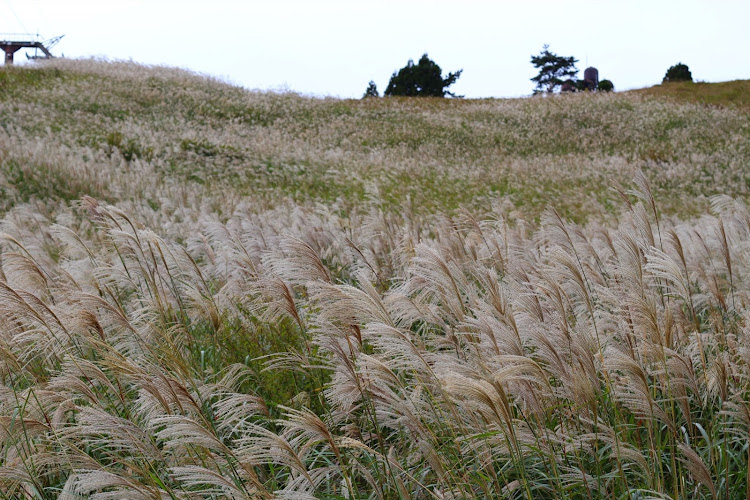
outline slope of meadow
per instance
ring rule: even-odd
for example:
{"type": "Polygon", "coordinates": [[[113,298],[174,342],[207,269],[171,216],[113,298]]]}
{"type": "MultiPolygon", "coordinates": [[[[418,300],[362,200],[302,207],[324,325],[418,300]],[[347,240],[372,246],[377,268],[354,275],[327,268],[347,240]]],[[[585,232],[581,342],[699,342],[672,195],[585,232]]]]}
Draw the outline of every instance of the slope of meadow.
{"type": "Polygon", "coordinates": [[[527,219],[536,219],[549,203],[574,220],[600,219],[617,213],[611,186],[628,181],[639,168],[645,173],[664,210],[685,216],[704,212],[713,194],[746,195],[750,188],[749,163],[750,116],[736,109],[676,103],[630,94],[564,96],[553,99],[482,100],[410,99],[349,100],[313,99],[291,94],[255,93],[175,70],[149,69],[130,64],[59,61],[42,69],[7,69],[2,72],[2,164],[0,170],[6,190],[2,209],[23,200],[70,201],[85,193],[110,202],[145,203],[157,209],[163,202],[189,198],[194,203],[200,201],[226,219],[245,198],[252,197],[255,210],[320,202],[347,210],[371,201],[386,209],[398,209],[407,197],[417,212],[452,211],[461,205],[480,215],[491,214],[497,201],[519,209],[527,219]]]}
{"type": "Polygon", "coordinates": [[[748,466],[750,427],[750,215],[745,204],[750,184],[750,116],[738,106],[709,106],[634,94],[582,95],[517,100],[339,100],[247,91],[177,70],[88,61],[56,61],[37,68],[3,68],[0,76],[0,498],[190,499],[195,498],[750,498],[748,466]]]}
{"type": "Polygon", "coordinates": [[[750,80],[737,80],[726,82],[713,83],[701,82],[675,82],[657,85],[649,88],[640,89],[630,92],[637,94],[669,99],[675,102],[683,102],[696,103],[711,106],[731,107],[750,112],[750,80]]]}

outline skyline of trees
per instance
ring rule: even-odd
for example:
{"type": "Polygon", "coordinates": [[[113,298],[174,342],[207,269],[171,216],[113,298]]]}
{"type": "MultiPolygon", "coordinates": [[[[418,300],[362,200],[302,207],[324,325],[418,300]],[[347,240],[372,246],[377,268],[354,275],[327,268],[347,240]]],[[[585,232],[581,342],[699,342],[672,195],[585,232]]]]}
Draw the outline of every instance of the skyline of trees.
{"type": "MultiPolygon", "coordinates": [[[[462,74],[462,69],[443,77],[441,68],[424,53],[416,65],[410,58],[406,65],[392,74],[383,96],[432,97],[461,97],[446,89],[455,83],[462,74]]],[[[540,72],[530,80],[536,84],[531,95],[555,93],[559,88],[565,92],[574,92],[584,90],[591,90],[607,92],[613,92],[616,88],[611,80],[605,79],[595,82],[593,88],[577,78],[578,70],[575,65],[580,61],[573,56],[560,56],[549,50],[549,44],[545,44],[538,55],[531,55],[530,63],[540,72]]],[[[686,64],[679,63],[669,68],[661,83],[681,81],[693,81],[691,72],[686,64]]],[[[380,97],[376,83],[371,79],[361,98],[380,97]]]]}

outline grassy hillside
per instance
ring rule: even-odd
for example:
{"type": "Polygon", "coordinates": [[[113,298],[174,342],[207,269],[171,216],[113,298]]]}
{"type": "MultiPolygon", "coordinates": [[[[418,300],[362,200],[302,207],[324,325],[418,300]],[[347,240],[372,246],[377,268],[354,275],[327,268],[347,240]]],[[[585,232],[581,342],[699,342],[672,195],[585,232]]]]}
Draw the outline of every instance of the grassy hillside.
{"type": "Polygon", "coordinates": [[[750,113],[750,80],[738,80],[727,82],[710,83],[702,82],[674,82],[637,90],[632,92],[636,94],[665,98],[678,102],[698,103],[712,106],[733,107],[750,113]]]}
{"type": "Polygon", "coordinates": [[[0,168],[6,188],[5,206],[29,199],[70,201],[85,193],[110,202],[126,200],[160,206],[164,197],[173,201],[188,192],[191,200],[209,205],[227,218],[243,198],[251,197],[258,210],[290,203],[335,203],[345,211],[366,201],[394,210],[408,198],[414,210],[423,213],[467,207],[476,214],[491,214],[493,204],[506,203],[533,220],[550,203],[577,222],[614,214],[612,185],[627,182],[638,169],[644,170],[665,211],[687,215],[705,211],[708,196],[720,193],[745,197],[749,191],[750,115],[735,109],[683,104],[629,94],[564,96],[548,99],[486,100],[403,99],[355,100],[311,99],[292,94],[254,93],[174,70],[141,68],[135,65],[61,61],[43,69],[12,68],[0,73],[3,90],[0,110],[3,159],[0,168]]]}
{"type": "Polygon", "coordinates": [[[750,157],[750,115],[737,105],[709,105],[634,93],[511,100],[337,100],[248,91],[177,70],[85,61],[55,61],[40,67],[0,69],[0,453],[0,499],[457,499],[745,499],[750,491],[748,440],[750,433],[750,212],[747,207],[750,157]]]}

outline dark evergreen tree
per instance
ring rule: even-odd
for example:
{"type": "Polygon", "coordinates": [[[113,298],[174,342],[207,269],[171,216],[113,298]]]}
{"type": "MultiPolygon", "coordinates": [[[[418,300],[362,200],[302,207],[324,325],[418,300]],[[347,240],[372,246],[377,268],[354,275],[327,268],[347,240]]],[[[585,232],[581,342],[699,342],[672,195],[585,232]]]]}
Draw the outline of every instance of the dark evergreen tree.
{"type": "Polygon", "coordinates": [[[429,59],[427,54],[424,54],[415,66],[413,60],[409,60],[406,66],[401,68],[398,72],[394,72],[384,93],[385,96],[422,96],[443,97],[447,96],[458,97],[446,89],[455,83],[461,74],[462,70],[449,74],[443,79],[441,68],[433,61],[429,59]]]}
{"type": "Polygon", "coordinates": [[[370,81],[366,90],[363,96],[363,98],[374,97],[379,97],[379,93],[375,84],[374,81],[370,81]]]}
{"type": "Polygon", "coordinates": [[[609,80],[606,79],[599,81],[598,85],[597,90],[605,92],[611,92],[614,90],[614,86],[612,82],[609,80]]]}
{"type": "Polygon", "coordinates": [[[561,92],[567,93],[568,92],[576,92],[581,90],[580,82],[578,82],[572,79],[568,79],[562,83],[561,88],[561,92]]]}
{"type": "Polygon", "coordinates": [[[682,63],[678,63],[668,69],[663,79],[663,83],[683,81],[692,81],[692,75],[687,65],[682,63]]]}
{"type": "Polygon", "coordinates": [[[535,56],[531,56],[531,62],[534,67],[539,69],[539,74],[531,79],[536,85],[534,95],[545,91],[549,93],[554,92],[557,87],[562,85],[564,78],[574,78],[578,71],[574,64],[579,61],[572,57],[567,57],[559,56],[549,51],[549,45],[545,44],[539,55],[535,56]]]}

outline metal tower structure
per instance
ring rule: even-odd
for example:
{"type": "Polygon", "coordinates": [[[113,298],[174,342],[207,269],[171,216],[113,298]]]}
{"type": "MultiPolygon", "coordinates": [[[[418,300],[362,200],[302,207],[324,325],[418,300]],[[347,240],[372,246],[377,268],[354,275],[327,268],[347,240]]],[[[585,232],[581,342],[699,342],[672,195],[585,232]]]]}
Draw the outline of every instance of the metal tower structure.
{"type": "Polygon", "coordinates": [[[39,35],[17,34],[0,34],[0,47],[5,53],[5,65],[12,65],[14,61],[14,54],[19,50],[25,48],[33,48],[37,53],[33,56],[28,56],[29,59],[49,59],[54,57],[49,50],[60,41],[64,35],[58,36],[42,42],[39,39],[39,35]],[[38,55],[38,51],[41,51],[43,55],[38,55]]]}

